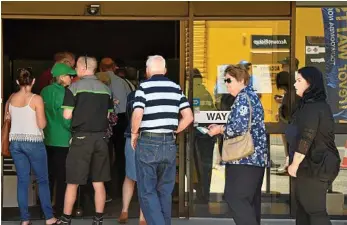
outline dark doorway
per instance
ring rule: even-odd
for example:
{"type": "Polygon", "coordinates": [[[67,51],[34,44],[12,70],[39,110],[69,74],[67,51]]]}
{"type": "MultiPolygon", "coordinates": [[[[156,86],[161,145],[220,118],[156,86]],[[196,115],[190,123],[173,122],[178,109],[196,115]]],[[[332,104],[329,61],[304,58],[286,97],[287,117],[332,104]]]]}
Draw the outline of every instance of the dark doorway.
{"type": "MultiPolygon", "coordinates": [[[[122,66],[131,66],[140,71],[144,69],[147,56],[155,54],[159,54],[166,58],[169,78],[179,84],[179,42],[180,38],[179,29],[179,21],[90,21],[68,20],[22,20],[5,19],[2,21],[3,41],[3,97],[5,102],[16,89],[15,79],[17,67],[33,67],[34,76],[38,77],[53,65],[53,56],[56,52],[67,51],[74,53],[77,57],[82,55],[94,56],[99,60],[103,57],[111,57],[122,66]]],[[[13,195],[11,202],[3,202],[3,220],[19,220],[19,211],[16,200],[16,190],[17,186],[13,162],[11,159],[3,161],[3,182],[2,195],[13,195]]],[[[106,204],[105,216],[114,218],[120,215],[122,204],[121,198],[114,197],[112,201],[106,204]]],[[[30,210],[33,219],[39,219],[42,215],[37,199],[35,182],[33,181],[29,194],[32,198],[30,210]]],[[[87,194],[79,197],[84,212],[83,217],[94,216],[93,196],[87,194]]],[[[140,212],[135,191],[129,210],[129,217],[138,217],[140,212]]],[[[173,216],[178,216],[178,201],[173,206],[173,216]]],[[[178,198],[178,194],[174,194],[174,201],[178,198]]]]}
{"type": "MultiPolygon", "coordinates": [[[[45,70],[51,67],[53,63],[53,56],[56,52],[67,51],[74,53],[77,57],[82,55],[95,56],[98,60],[104,57],[111,57],[122,66],[132,66],[138,69],[144,69],[147,56],[155,54],[161,55],[167,59],[168,69],[168,76],[173,80],[178,83],[179,41],[179,21],[98,21],[60,20],[29,20],[3,19],[3,55],[9,59],[9,61],[4,61],[4,85],[9,85],[9,77],[18,67],[29,66],[33,67],[34,74],[38,76],[45,70]]],[[[5,89],[4,100],[7,100],[9,90],[5,89]]]]}

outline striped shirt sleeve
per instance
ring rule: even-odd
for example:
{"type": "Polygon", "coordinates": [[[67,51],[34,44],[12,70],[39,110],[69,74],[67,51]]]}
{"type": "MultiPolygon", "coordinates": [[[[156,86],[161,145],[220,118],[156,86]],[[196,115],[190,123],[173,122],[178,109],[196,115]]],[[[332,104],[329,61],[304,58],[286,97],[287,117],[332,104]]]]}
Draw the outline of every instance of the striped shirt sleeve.
{"type": "Polygon", "coordinates": [[[186,97],[181,90],[181,97],[180,101],[179,110],[183,110],[184,109],[190,107],[189,103],[186,97]]]}
{"type": "Polygon", "coordinates": [[[146,104],[146,99],[144,91],[141,85],[140,86],[138,90],[137,90],[135,94],[135,98],[133,106],[133,109],[140,108],[144,109],[146,104]]]}

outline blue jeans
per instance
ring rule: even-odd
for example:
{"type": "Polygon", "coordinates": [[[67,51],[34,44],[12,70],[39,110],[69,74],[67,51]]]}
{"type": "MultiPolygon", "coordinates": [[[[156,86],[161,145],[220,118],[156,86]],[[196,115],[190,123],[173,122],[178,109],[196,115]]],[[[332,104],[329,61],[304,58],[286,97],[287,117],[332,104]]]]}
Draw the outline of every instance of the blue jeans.
{"type": "Polygon", "coordinates": [[[42,142],[35,142],[15,141],[10,142],[10,151],[15,164],[17,175],[18,185],[17,189],[17,193],[18,203],[20,211],[22,221],[26,221],[30,220],[30,215],[28,211],[28,189],[30,182],[30,172],[32,168],[36,177],[37,182],[39,189],[39,196],[41,204],[42,209],[45,216],[46,220],[53,218],[53,212],[50,199],[50,194],[48,176],[47,155],[44,143],[42,142]]]}
{"type": "Polygon", "coordinates": [[[138,194],[140,205],[146,220],[149,225],[171,225],[172,194],[175,182],[176,168],[176,157],[177,147],[172,133],[161,137],[155,136],[149,137],[140,135],[137,145],[135,154],[137,179],[138,194]]]}

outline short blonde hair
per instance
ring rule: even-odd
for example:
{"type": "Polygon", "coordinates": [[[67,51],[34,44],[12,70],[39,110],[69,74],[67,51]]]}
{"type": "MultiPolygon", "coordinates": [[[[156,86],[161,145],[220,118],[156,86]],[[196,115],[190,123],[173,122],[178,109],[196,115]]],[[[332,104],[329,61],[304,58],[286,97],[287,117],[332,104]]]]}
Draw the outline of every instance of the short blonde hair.
{"type": "Polygon", "coordinates": [[[53,78],[51,82],[52,83],[56,83],[60,85],[64,85],[64,81],[61,79],[59,79],[65,76],[68,76],[66,75],[59,75],[61,76],[53,77],[53,78]]]}

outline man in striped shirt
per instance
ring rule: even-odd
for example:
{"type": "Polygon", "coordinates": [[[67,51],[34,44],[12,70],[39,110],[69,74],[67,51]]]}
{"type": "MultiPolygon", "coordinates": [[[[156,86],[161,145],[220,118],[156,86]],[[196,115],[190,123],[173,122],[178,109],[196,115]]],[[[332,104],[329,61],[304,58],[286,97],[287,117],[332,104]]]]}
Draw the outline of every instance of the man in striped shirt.
{"type": "Polygon", "coordinates": [[[134,110],[132,118],[131,137],[132,148],[136,150],[135,157],[139,199],[141,208],[148,224],[155,225],[171,225],[171,218],[172,192],[174,187],[176,171],[176,155],[177,147],[175,142],[176,134],[184,130],[193,120],[193,115],[190,106],[179,85],[176,84],[164,76],[166,72],[166,64],[165,59],[161,56],[156,55],[148,58],[146,65],[147,80],[140,84],[140,86],[135,95],[134,110]],[[179,120],[179,115],[183,117],[179,120]]]}

